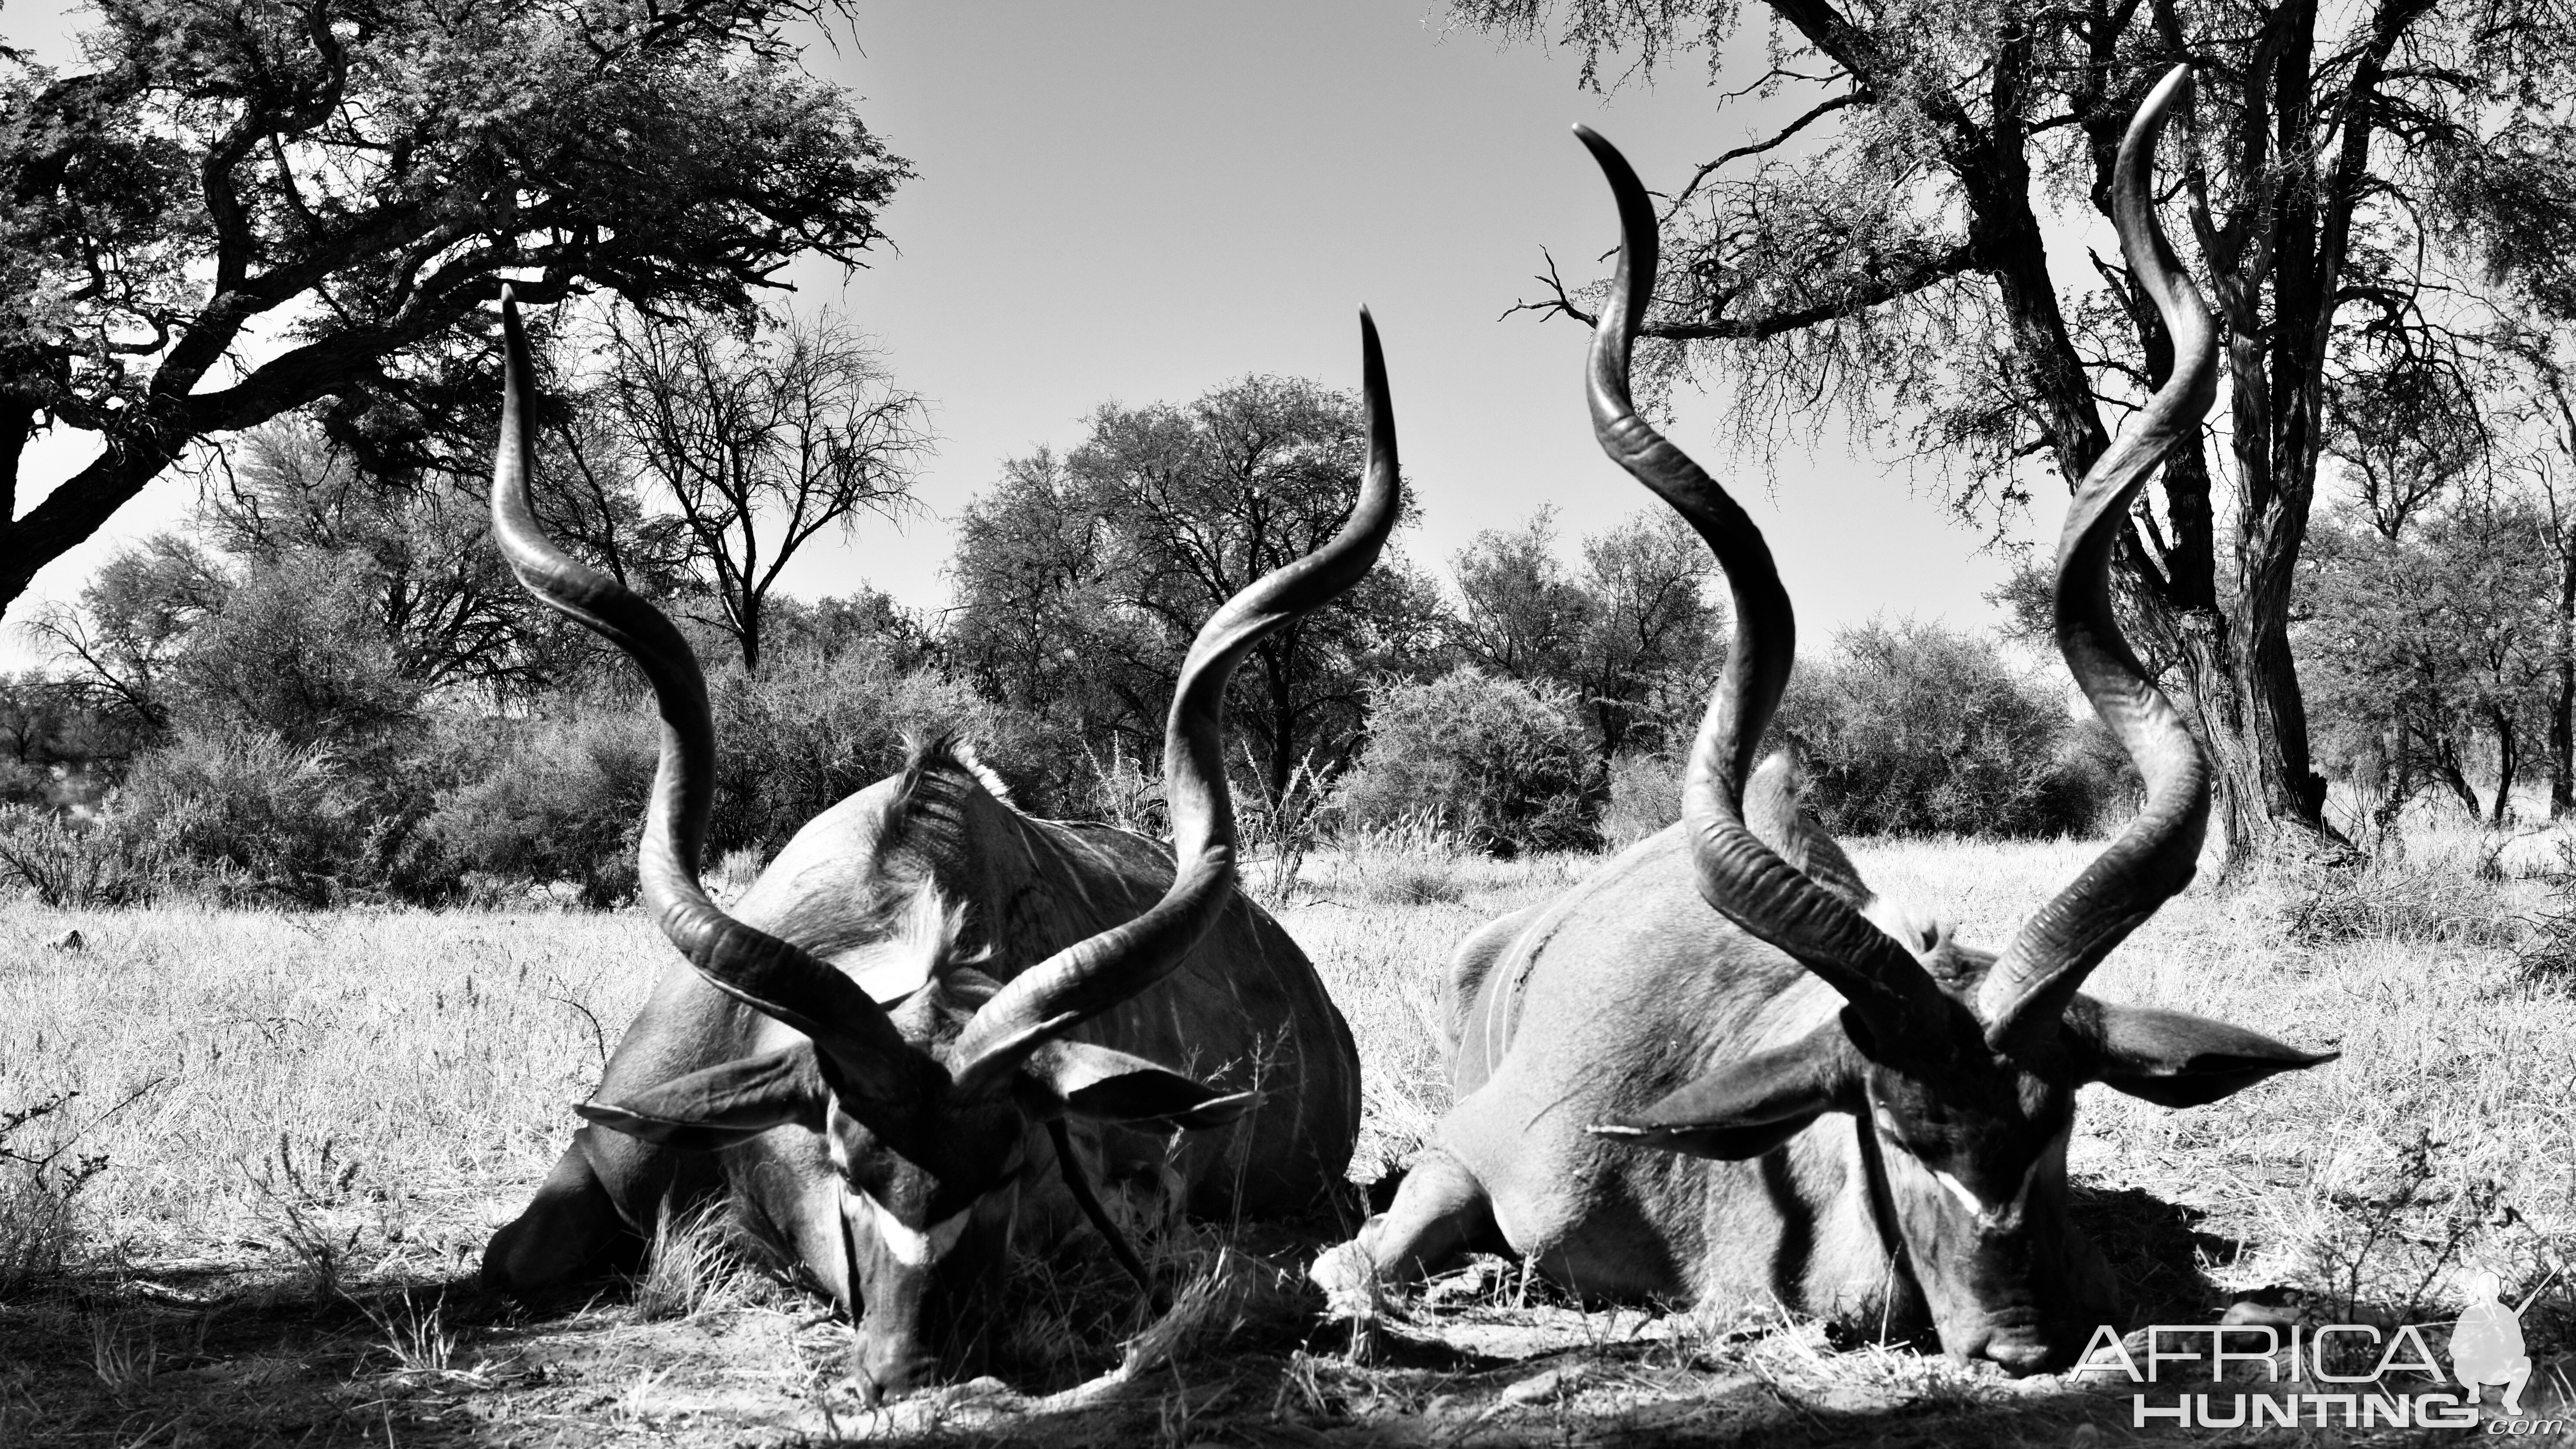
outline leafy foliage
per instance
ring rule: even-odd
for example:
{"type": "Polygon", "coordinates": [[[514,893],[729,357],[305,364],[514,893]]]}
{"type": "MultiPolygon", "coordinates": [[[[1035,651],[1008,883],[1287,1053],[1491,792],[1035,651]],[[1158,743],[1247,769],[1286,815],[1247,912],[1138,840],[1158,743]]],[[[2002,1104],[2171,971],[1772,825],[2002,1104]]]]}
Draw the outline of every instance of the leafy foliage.
{"type": "Polygon", "coordinates": [[[726,669],[712,683],[720,751],[716,813],[709,830],[711,850],[755,848],[773,852],[816,814],[902,767],[909,743],[955,732],[974,742],[979,754],[1009,782],[1032,788],[1030,806],[1044,813],[1067,782],[1049,772],[1069,768],[1069,762],[1049,760],[1022,723],[981,699],[964,682],[905,661],[898,645],[870,637],[831,652],[811,648],[782,656],[760,672],[726,669]]]}
{"type": "Polygon", "coordinates": [[[1683,766],[1677,755],[1631,751],[1616,758],[1609,768],[1607,797],[1600,825],[1605,844],[1617,850],[1653,835],[1681,819],[1683,766]]]}
{"type": "Polygon", "coordinates": [[[332,396],[358,410],[379,399],[436,415],[492,393],[492,305],[505,275],[537,303],[604,288],[647,310],[747,313],[783,263],[810,252],[853,262],[877,240],[876,214],[908,172],[859,121],[846,94],[801,72],[786,30],[814,13],[802,0],[549,0],[509,7],[443,7],[379,0],[113,0],[84,38],[91,69],[64,76],[0,56],[0,479],[16,479],[16,460],[40,425],[99,434],[99,458],[21,515],[16,497],[0,497],[0,605],[17,597],[37,569],[86,537],[196,441],[332,396]]]}
{"type": "Polygon", "coordinates": [[[330,905],[345,899],[373,859],[369,786],[322,746],[296,743],[251,724],[184,728],[169,745],[138,758],[114,810],[118,828],[166,850],[189,886],[227,901],[330,905]]]}
{"type": "Polygon", "coordinates": [[[2387,815],[2426,785],[2442,790],[2469,814],[2503,824],[2513,783],[2539,755],[2563,644],[2559,558],[2552,546],[2553,524],[2533,500],[2490,488],[2474,488],[2423,511],[2395,538],[2370,525],[2367,498],[2352,516],[2317,529],[2305,580],[2308,611],[2298,639],[2313,678],[2324,761],[2358,785],[2387,815]],[[2484,812],[2467,772],[2491,758],[2495,791],[2484,812]]]}
{"type": "Polygon", "coordinates": [[[470,874],[529,882],[576,881],[589,905],[608,905],[632,896],[636,886],[636,841],[658,753],[657,726],[639,710],[584,710],[509,731],[496,741],[487,730],[451,742],[450,750],[476,756],[459,764],[459,782],[439,792],[400,864],[410,894],[439,895],[460,887],[470,874]]]}
{"type": "Polygon", "coordinates": [[[1419,684],[1388,683],[1379,689],[1369,748],[1342,785],[1341,804],[1347,825],[1362,830],[1396,828],[1422,822],[1472,848],[1505,858],[1531,850],[1577,850],[1597,847],[1601,790],[1598,767],[1569,693],[1461,669],[1419,684]]]}
{"type": "MultiPolygon", "coordinates": [[[[1249,376],[1182,405],[1102,406],[1092,417],[1087,441],[1067,454],[1044,450],[1006,465],[1004,478],[960,517],[948,648],[981,692],[1020,714],[1060,719],[1099,757],[1159,758],[1164,713],[1181,658],[1208,615],[1260,575],[1310,553],[1337,532],[1356,498],[1366,453],[1358,398],[1303,379],[1249,376]]],[[[1348,594],[1266,638],[1234,677],[1228,723],[1250,737],[1257,789],[1275,802],[1301,766],[1329,776],[1360,742],[1368,679],[1381,670],[1411,670],[1428,654],[1434,605],[1427,586],[1390,556],[1348,594]]]]}
{"type": "Polygon", "coordinates": [[[294,745],[365,749],[408,723],[422,688],[404,673],[394,650],[373,622],[361,570],[335,555],[303,552],[254,572],[228,595],[223,608],[191,634],[168,679],[176,717],[192,725],[225,725],[265,732],[294,745]]]}
{"type": "Polygon", "coordinates": [[[2013,669],[1992,642],[1935,624],[1879,622],[1843,630],[1823,656],[1802,661],[1773,726],[1808,745],[1812,783],[1808,803],[1828,830],[1843,835],[1926,834],[2050,836],[2087,833],[2123,787],[2115,769],[2126,764],[2098,725],[2079,729],[2060,690],[2013,669]]]}
{"type": "Polygon", "coordinates": [[[1697,720],[1721,648],[1715,627],[1719,614],[1705,593],[1714,573],[1705,544],[1669,509],[1649,510],[1582,542],[1582,568],[1570,570],[1556,557],[1552,511],[1544,508],[1517,529],[1482,532],[1451,560],[1462,605],[1444,624],[1451,647],[1488,672],[1571,691],[1588,718],[1600,757],[1606,762],[1624,752],[1675,748],[1697,720]]]}

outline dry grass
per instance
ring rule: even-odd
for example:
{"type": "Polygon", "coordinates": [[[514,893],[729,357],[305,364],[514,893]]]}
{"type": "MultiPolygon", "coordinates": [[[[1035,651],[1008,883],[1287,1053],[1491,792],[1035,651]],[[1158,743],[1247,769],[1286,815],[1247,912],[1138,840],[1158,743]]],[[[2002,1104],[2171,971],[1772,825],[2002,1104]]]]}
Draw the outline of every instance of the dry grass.
{"type": "MultiPolygon", "coordinates": [[[[1294,1273],[1330,1226],[1191,1225],[1141,1238],[1172,1314],[1156,1321],[1083,1238],[1015,1268],[988,1379],[866,1411],[847,1388],[848,1336],[806,1297],[741,1266],[715,1221],[665,1222],[643,1271],[577,1311],[533,1319],[474,1295],[474,1256],[550,1164],[613,1036],[639,1004],[661,944],[635,915],[62,911],[16,904],[0,924],[0,1114],[60,1100],[0,1136],[0,1246],[26,1238],[0,1282],[0,1444],[801,1444],[893,1436],[916,1442],[1453,1442],[2068,1443],[2082,1425],[2125,1438],[2128,1404],[2054,1379],[2011,1384],[1902,1349],[1832,1347],[1808,1324],[1727,1322],[1568,1302],[1499,1262],[1447,1281],[1375,1365],[1346,1362],[1294,1273]],[[77,927],[85,950],[48,946],[77,927]]],[[[2333,1317],[2445,1319],[2465,1265],[2489,1265],[2523,1288],[2576,1261],[2576,998],[2517,964],[2554,894],[2549,879],[2479,879],[2476,842],[2428,842],[2379,876],[2336,882],[2286,872],[2228,893],[2196,887],[2095,976],[2100,995],[2215,1014],[2344,1060],[2189,1113],[2089,1091],[2071,1159],[2085,1215],[2141,1303],[2197,1314],[2254,1289],[2294,1288],[2333,1317]]],[[[1548,898],[1593,867],[1582,857],[1493,862],[1390,841],[1309,859],[1287,921],[1346,1009],[1369,1071],[1360,1178],[1404,1161],[1448,1104],[1432,1034],[1441,966],[1460,937],[1499,913],[1548,898]]],[[[1879,889],[1957,918],[1967,938],[1995,945],[2090,853],[2086,845],[1863,842],[1853,853],[1879,889]]],[[[2562,1374],[2572,1328],[2564,1279],[2525,1322],[2562,1374]]]]}

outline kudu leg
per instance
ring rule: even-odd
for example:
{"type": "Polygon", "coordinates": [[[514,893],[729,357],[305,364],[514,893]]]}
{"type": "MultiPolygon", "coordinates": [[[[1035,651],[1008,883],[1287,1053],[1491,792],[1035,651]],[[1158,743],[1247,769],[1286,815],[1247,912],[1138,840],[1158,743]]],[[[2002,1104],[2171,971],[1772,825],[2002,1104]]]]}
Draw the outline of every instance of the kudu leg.
{"type": "Polygon", "coordinates": [[[482,1284],[487,1290],[525,1299],[632,1265],[644,1248],[643,1240],[626,1223],[577,1139],[567,1148],[520,1216],[494,1234],[482,1259],[482,1284]]]}
{"type": "Polygon", "coordinates": [[[1374,1317],[1377,1291],[1381,1284],[1415,1281],[1458,1255],[1474,1243],[1495,1236],[1498,1231],[1489,1196],[1474,1174],[1447,1150],[1427,1148],[1409,1169],[1389,1210],[1369,1218],[1353,1241],[1330,1250],[1319,1258],[1308,1274],[1326,1293],[1329,1314],[1359,1320],[1374,1317]]]}

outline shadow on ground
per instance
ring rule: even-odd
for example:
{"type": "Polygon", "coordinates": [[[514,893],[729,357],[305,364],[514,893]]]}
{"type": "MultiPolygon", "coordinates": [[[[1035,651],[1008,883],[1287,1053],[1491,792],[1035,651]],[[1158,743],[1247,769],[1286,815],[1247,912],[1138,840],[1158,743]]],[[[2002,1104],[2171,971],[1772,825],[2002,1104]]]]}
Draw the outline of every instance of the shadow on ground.
{"type": "MultiPolygon", "coordinates": [[[[1097,1445],[2063,1445],[2131,1440],[2131,1385],[2050,1378],[2013,1382],[1902,1348],[1834,1349],[1814,1324],[1709,1324],[1684,1316],[1569,1301],[1491,1258],[1434,1286],[1365,1363],[1352,1361],[1340,1331],[1319,1323],[1298,1271],[1325,1235],[1304,1234],[1180,1232],[1157,1253],[1157,1274],[1176,1306],[1151,1325],[1106,1266],[1082,1256],[1021,1264],[993,1356],[1008,1378],[983,1378],[874,1409],[862,1407],[846,1372],[849,1332],[803,1294],[747,1271],[708,1285],[686,1312],[650,1311],[630,1280],[571,1307],[537,1315],[485,1297],[468,1281],[376,1281],[318,1301],[310,1289],[236,1270],[164,1270],[61,1282],[0,1308],[0,1445],[170,1449],[323,1446],[824,1445],[842,1443],[1097,1445]]],[[[2079,1195],[2077,1215],[2110,1255],[2141,1321],[2205,1321],[2217,1304],[2197,1265],[2234,1255],[2195,1212],[2130,1189],[2079,1195]]],[[[2310,1431],[2277,1442],[2430,1442],[2423,1433],[2310,1431]]]]}

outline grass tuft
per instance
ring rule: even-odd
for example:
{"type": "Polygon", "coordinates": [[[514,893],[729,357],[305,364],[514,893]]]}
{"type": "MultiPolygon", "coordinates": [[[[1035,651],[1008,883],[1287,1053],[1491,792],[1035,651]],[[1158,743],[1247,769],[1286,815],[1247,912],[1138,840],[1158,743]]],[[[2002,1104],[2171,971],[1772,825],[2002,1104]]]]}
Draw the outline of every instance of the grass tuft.
{"type": "Polygon", "coordinates": [[[122,1399],[151,1384],[160,1358],[157,1339],[148,1328],[139,1336],[129,1331],[123,1319],[112,1316],[94,1316],[88,1321],[90,1361],[95,1378],[109,1394],[122,1399]]]}
{"type": "Polygon", "coordinates": [[[2282,894],[2282,920],[2291,940],[2306,947],[2364,942],[2510,946],[2520,937],[2522,927],[2500,877],[2486,869],[2463,869],[2457,860],[2384,852],[2350,866],[2300,862],[2272,866],[2273,887],[2282,894]]]}
{"type": "Polygon", "coordinates": [[[720,1202],[687,1212],[676,1211],[667,1198],[660,1209],[642,1270],[636,1281],[634,1303],[645,1321],[680,1320],[734,1304],[741,1296],[737,1287],[746,1267],[731,1245],[728,1213],[720,1202]]]}

